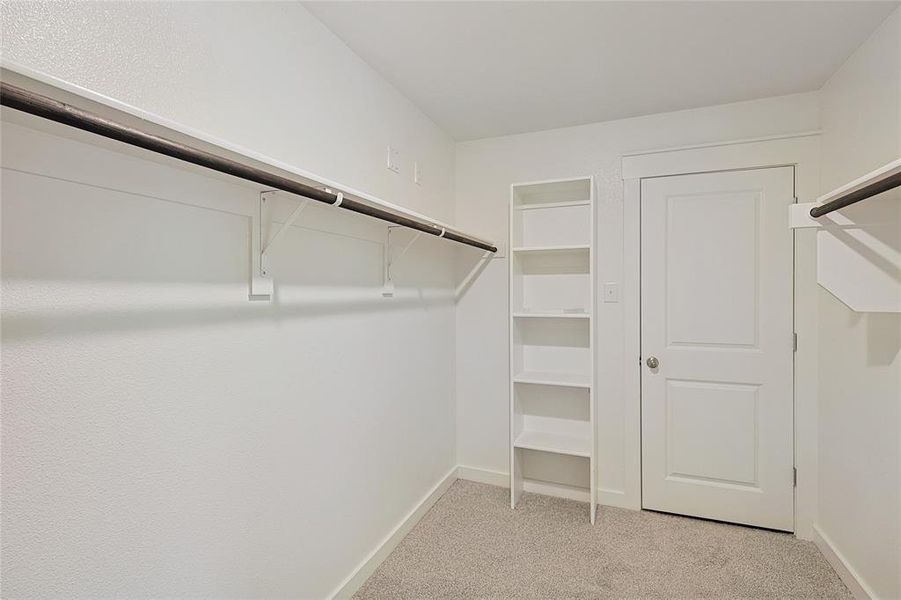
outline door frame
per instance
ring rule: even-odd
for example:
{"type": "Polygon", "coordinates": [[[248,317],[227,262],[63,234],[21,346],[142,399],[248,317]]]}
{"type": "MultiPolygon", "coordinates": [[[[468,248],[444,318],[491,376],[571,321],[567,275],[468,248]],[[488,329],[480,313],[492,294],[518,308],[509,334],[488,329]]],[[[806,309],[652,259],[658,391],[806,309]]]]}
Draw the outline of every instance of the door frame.
{"type": "MultiPolygon", "coordinates": [[[[623,271],[622,294],[624,323],[623,354],[624,358],[623,383],[625,413],[625,497],[620,505],[641,510],[641,405],[640,216],[641,180],[645,178],[787,166],[794,166],[796,202],[810,202],[819,195],[819,130],[766,138],[733,141],[628,154],[622,156],[623,198],[623,271]]],[[[794,358],[794,458],[797,475],[795,494],[795,536],[812,540],[817,504],[817,353],[818,349],[817,326],[816,238],[814,230],[794,230],[794,329],[799,339],[794,358]]]]}

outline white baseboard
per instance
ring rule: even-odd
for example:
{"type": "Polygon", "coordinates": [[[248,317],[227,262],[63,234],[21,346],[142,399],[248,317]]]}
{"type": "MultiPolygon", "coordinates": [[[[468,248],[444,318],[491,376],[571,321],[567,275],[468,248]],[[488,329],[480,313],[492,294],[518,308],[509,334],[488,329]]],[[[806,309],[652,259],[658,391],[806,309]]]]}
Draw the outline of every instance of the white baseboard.
{"type": "Polygon", "coordinates": [[[817,525],[813,524],[813,540],[824,556],[857,600],[874,600],[878,597],[835,546],[829,537],[817,525]]]}
{"type": "Polygon", "coordinates": [[[500,487],[509,488],[510,484],[508,473],[491,470],[459,465],[457,469],[457,478],[492,485],[500,487]]]}
{"type": "Polygon", "coordinates": [[[631,510],[641,510],[640,499],[632,503],[624,491],[602,488],[598,488],[598,503],[602,505],[616,507],[631,510]]]}
{"type": "MultiPolygon", "coordinates": [[[[589,498],[587,490],[559,484],[527,480],[523,482],[523,491],[539,494],[547,495],[588,502],[589,498]]],[[[458,478],[510,489],[509,473],[464,466],[460,465],[458,469],[458,478]]]]}
{"type": "MultiPolygon", "coordinates": [[[[568,486],[562,486],[554,484],[527,480],[524,484],[524,491],[529,492],[566,498],[588,502],[588,490],[577,490],[568,486]]],[[[502,487],[509,488],[509,473],[460,465],[457,474],[458,478],[502,487]]],[[[634,510],[638,509],[628,502],[627,495],[623,491],[598,488],[598,504],[634,510]]]]}
{"type": "Polygon", "coordinates": [[[586,503],[590,502],[590,497],[588,489],[549,482],[538,481],[525,479],[523,482],[523,491],[525,492],[544,495],[573,500],[586,503]]]}
{"type": "Polygon", "coordinates": [[[341,599],[350,598],[363,584],[389,555],[405,536],[457,479],[458,468],[454,467],[445,475],[395,527],[356,568],[328,597],[334,599],[341,599]]]}

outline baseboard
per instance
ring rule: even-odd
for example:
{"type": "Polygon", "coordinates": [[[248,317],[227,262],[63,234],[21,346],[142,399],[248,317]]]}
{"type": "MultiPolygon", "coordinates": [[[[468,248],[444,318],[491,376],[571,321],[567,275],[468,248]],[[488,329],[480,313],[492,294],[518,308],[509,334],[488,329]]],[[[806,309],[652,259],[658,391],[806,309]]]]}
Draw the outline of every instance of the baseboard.
{"type": "Polygon", "coordinates": [[[878,597],[835,546],[829,537],[817,525],[813,524],[813,541],[850,591],[857,600],[874,600],[878,597]]]}
{"type": "MultiPolygon", "coordinates": [[[[509,488],[509,473],[460,465],[457,472],[457,478],[501,487],[509,488]]],[[[524,481],[524,491],[567,498],[582,501],[588,501],[587,490],[574,490],[566,486],[558,486],[554,484],[531,481],[524,481]]],[[[628,502],[627,495],[623,491],[598,488],[598,504],[634,510],[638,509],[628,502]]]]}
{"type": "Polygon", "coordinates": [[[506,488],[510,487],[509,473],[460,465],[457,469],[457,478],[506,488]]]}
{"type": "Polygon", "coordinates": [[[634,503],[629,501],[629,499],[624,491],[604,488],[598,488],[598,503],[602,505],[616,507],[631,510],[640,510],[640,500],[634,503]]]}
{"type": "Polygon", "coordinates": [[[433,487],[357,567],[328,597],[334,599],[341,599],[350,598],[363,584],[389,555],[406,535],[457,479],[458,468],[454,467],[433,487]]]}
{"type": "MultiPolygon", "coordinates": [[[[587,490],[559,484],[526,480],[523,485],[524,491],[534,493],[559,497],[587,502],[589,501],[587,490]]],[[[464,466],[460,465],[458,469],[458,478],[510,489],[509,473],[464,466]]]]}
{"type": "Polygon", "coordinates": [[[590,502],[590,497],[588,489],[550,482],[537,481],[525,479],[523,482],[523,490],[524,492],[544,495],[573,500],[586,503],[590,502]]]}

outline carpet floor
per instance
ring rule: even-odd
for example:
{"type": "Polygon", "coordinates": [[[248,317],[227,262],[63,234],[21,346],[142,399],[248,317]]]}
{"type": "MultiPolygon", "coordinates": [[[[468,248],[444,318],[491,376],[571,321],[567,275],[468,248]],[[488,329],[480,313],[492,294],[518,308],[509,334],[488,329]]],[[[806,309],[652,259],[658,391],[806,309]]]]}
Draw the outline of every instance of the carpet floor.
{"type": "Polygon", "coordinates": [[[600,507],[596,526],[588,524],[586,504],[526,493],[515,511],[509,508],[508,490],[458,479],[353,597],[357,599],[508,598],[562,599],[567,598],[814,598],[819,599],[852,598],[849,592],[813,544],[782,533],[658,513],[600,507]]]}

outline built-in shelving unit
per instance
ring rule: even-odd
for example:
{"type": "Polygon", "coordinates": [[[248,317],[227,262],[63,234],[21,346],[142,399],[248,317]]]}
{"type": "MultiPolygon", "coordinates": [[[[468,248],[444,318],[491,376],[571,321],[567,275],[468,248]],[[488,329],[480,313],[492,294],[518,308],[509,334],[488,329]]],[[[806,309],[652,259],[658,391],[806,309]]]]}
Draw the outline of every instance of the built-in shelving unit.
{"type": "Polygon", "coordinates": [[[595,317],[594,255],[596,240],[594,178],[582,178],[515,184],[511,186],[510,221],[510,413],[511,505],[514,509],[523,491],[533,489],[588,501],[590,522],[594,523],[596,510],[595,461],[595,317]]]}

